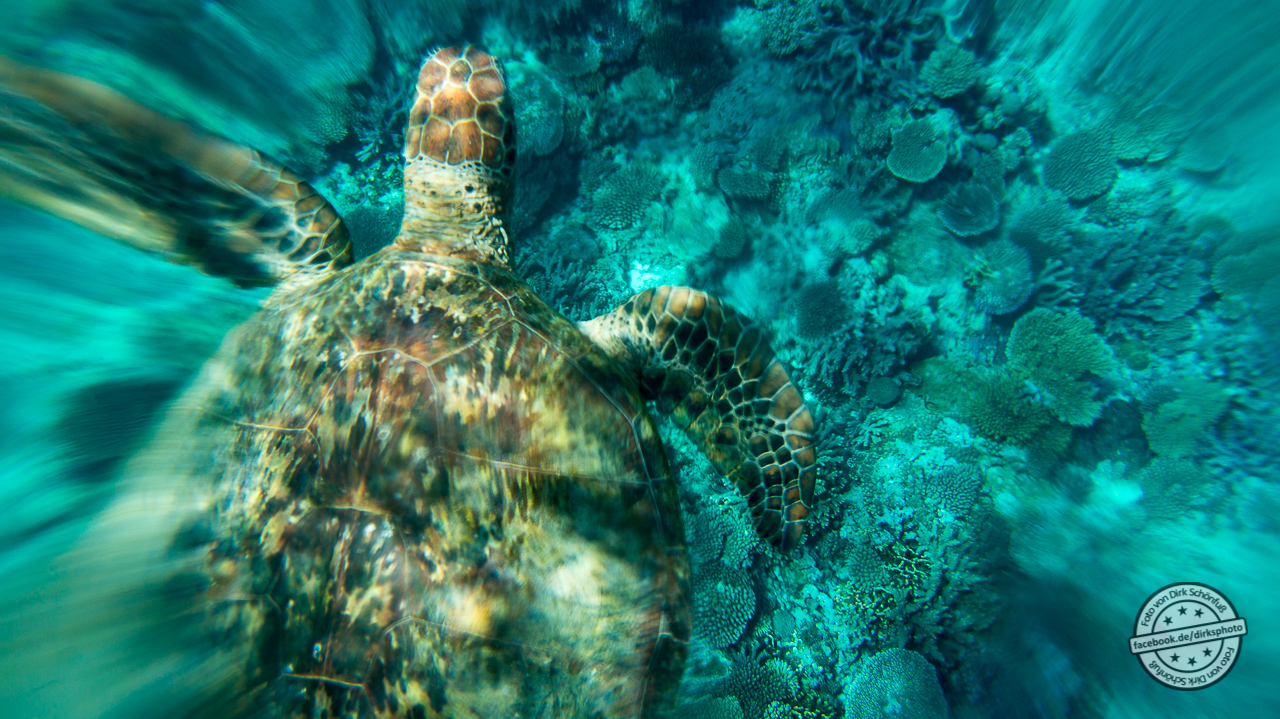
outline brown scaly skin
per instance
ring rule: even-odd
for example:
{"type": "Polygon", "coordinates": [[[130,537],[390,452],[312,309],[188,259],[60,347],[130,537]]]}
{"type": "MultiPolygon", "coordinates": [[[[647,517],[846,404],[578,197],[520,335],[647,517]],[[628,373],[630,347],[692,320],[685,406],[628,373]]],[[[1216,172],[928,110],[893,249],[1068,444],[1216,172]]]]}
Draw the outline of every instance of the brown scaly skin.
{"type": "Polygon", "coordinates": [[[799,546],[814,498],[816,475],[812,417],[756,324],[709,295],[686,288],[664,286],[640,293],[612,312],[581,324],[583,331],[610,354],[641,377],[641,392],[664,413],[670,413],[707,455],[720,473],[732,479],[746,500],[760,536],[784,551],[799,546]]]}
{"type": "MultiPolygon", "coordinates": [[[[112,602],[89,603],[104,616],[133,620],[171,573],[200,576],[196,602],[168,608],[165,616],[203,616],[205,696],[218,698],[217,716],[629,719],[654,716],[674,698],[683,669],[691,626],[690,566],[674,483],[646,400],[672,415],[744,494],[761,535],[784,550],[800,543],[816,480],[811,416],[757,327],[712,297],[680,287],[643,292],[615,311],[578,326],[557,314],[507,268],[508,240],[503,222],[510,182],[514,131],[502,76],[492,57],[468,47],[441,50],[422,67],[406,139],[406,220],[395,243],[359,263],[281,285],[257,315],[233,332],[174,410],[149,450],[131,463],[131,485],[88,535],[77,575],[88,588],[114,579],[112,602]]],[[[123,696],[140,691],[147,679],[131,677],[112,689],[123,696]]],[[[240,189],[252,201],[272,195],[265,186],[240,189]]]]}
{"type": "Polygon", "coordinates": [[[494,58],[473,46],[443,49],[423,63],[416,86],[417,94],[406,131],[405,160],[405,216],[396,244],[403,248],[506,266],[509,258],[509,240],[502,221],[510,198],[510,182],[514,164],[514,126],[503,76],[494,58]]]}
{"type": "Polygon", "coordinates": [[[10,141],[0,145],[0,195],[70,219],[102,234],[247,285],[266,285],[303,279],[344,267],[353,262],[348,231],[331,204],[297,175],[256,152],[160,115],[97,83],[0,58],[0,114],[0,133],[10,141]]]}

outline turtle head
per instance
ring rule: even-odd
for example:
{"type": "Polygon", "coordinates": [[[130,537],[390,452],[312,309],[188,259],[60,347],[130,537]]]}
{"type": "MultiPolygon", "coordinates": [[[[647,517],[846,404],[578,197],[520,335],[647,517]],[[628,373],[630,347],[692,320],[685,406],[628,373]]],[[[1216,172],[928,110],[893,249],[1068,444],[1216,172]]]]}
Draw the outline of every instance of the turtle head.
{"type": "Polygon", "coordinates": [[[425,61],[419,73],[405,139],[405,215],[396,243],[400,248],[506,265],[510,248],[504,219],[510,198],[515,154],[514,123],[506,81],[497,60],[476,46],[442,48],[425,61]]]}

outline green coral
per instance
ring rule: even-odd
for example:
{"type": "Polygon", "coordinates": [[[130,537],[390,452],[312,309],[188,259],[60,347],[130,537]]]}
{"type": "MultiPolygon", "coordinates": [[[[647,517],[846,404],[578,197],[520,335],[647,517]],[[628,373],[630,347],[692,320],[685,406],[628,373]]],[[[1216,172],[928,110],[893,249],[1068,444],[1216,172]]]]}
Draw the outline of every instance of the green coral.
{"type": "Polygon", "coordinates": [[[1025,381],[1036,397],[1060,419],[1069,424],[1079,426],[1089,425],[1100,414],[1103,403],[1098,399],[1099,387],[1095,379],[1111,373],[1115,367],[1115,360],[1110,349],[1094,331],[1093,323],[1074,310],[1065,312],[1039,308],[1020,318],[1014,325],[1007,348],[1008,364],[1014,376],[1025,381]]]}

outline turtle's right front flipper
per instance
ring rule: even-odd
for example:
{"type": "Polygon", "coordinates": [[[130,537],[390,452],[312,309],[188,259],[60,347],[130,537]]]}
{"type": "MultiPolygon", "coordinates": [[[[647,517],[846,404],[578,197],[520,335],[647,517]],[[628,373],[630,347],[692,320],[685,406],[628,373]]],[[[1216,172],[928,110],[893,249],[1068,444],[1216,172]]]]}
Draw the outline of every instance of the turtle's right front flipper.
{"type": "Polygon", "coordinates": [[[747,501],[757,531],[764,539],[784,550],[798,546],[814,501],[816,474],[812,416],[757,325],[713,296],[689,288],[664,286],[638,294],[611,312],[578,325],[606,353],[637,374],[642,395],[656,404],[658,411],[672,415],[721,473],[731,479],[747,501]]]}
{"type": "Polygon", "coordinates": [[[329,202],[292,172],[247,148],[207,134],[150,110],[100,84],[0,57],[0,197],[27,204],[83,225],[102,234],[245,285],[268,285],[296,275],[323,273],[348,265],[353,259],[347,230],[329,202]]]}

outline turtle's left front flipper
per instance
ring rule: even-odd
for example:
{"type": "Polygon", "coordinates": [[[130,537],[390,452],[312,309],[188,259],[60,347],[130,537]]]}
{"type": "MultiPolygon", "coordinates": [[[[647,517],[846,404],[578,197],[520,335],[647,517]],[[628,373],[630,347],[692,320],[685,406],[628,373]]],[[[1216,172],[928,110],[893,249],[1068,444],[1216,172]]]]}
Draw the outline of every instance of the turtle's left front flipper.
{"type": "Polygon", "coordinates": [[[614,358],[637,373],[641,393],[663,413],[670,413],[722,474],[732,479],[746,500],[760,536],[785,551],[799,544],[814,501],[816,474],[812,418],[800,394],[775,356],[762,331],[750,320],[710,295],[688,288],[664,286],[641,293],[609,313],[580,324],[582,331],[614,358]]]}
{"type": "Polygon", "coordinates": [[[27,204],[73,221],[102,234],[245,285],[269,285],[294,276],[327,272],[351,263],[352,255],[347,229],[330,203],[292,172],[251,149],[205,133],[153,111],[98,83],[0,58],[0,197],[27,204]]]}

